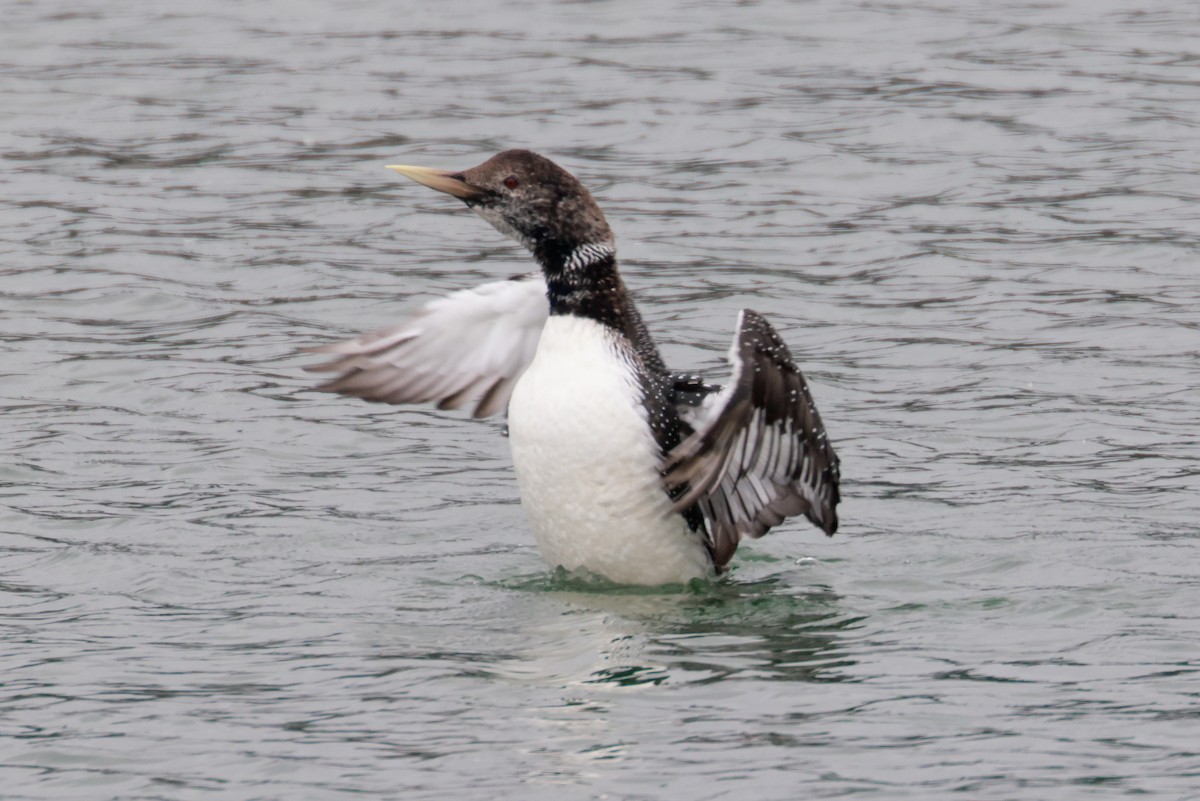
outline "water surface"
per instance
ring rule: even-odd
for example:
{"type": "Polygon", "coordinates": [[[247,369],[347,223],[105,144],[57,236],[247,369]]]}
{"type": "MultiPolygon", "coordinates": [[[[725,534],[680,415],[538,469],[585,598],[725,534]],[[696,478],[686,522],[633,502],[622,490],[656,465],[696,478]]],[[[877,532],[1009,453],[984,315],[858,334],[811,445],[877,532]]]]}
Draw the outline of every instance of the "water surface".
{"type": "Polygon", "coordinates": [[[86,7],[0,0],[0,75],[4,80],[0,396],[0,580],[4,589],[0,770],[6,798],[237,799],[937,798],[1200,798],[1200,572],[1198,195],[1200,14],[1186,4],[841,2],[469,4],[214,2],[174,8],[124,1],[86,7]],[[617,234],[626,277],[673,367],[719,370],[739,308],[752,306],[776,323],[804,368],[844,463],[842,530],[830,541],[799,520],[744,548],[728,581],[675,592],[603,589],[548,575],[522,518],[500,425],[422,409],[391,409],[313,393],[298,349],[399,320],[430,297],[527,269],[526,256],[452,201],[383,170],[392,161],[463,168],[514,145],[555,157],[594,190],[617,234]]]}

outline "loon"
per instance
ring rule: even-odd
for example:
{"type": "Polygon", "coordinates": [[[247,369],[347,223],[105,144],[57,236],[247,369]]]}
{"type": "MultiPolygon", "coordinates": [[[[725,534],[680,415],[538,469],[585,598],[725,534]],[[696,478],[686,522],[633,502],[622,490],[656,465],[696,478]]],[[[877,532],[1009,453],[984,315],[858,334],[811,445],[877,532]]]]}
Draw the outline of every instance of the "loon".
{"type": "Polygon", "coordinates": [[[667,368],[618,272],[614,235],[590,192],[572,175],[547,158],[526,150],[507,150],[464,172],[391,164],[389,168],[422,185],[454,197],[531,252],[541,271],[463,290],[429,302],[404,324],[308,350],[333,355],[332,360],[307,369],[337,374],[318,389],[390,404],[435,402],[439,409],[458,409],[471,402],[479,419],[506,410],[510,445],[522,503],[544,560],[552,567],[597,576],[618,584],[656,586],[709,578],[724,572],[743,537],[758,538],[788,517],[802,514],[829,536],[838,528],[839,464],[806,383],[782,339],[764,317],[749,309],[741,310],[729,358],[733,375],[724,387],[667,368]]]}

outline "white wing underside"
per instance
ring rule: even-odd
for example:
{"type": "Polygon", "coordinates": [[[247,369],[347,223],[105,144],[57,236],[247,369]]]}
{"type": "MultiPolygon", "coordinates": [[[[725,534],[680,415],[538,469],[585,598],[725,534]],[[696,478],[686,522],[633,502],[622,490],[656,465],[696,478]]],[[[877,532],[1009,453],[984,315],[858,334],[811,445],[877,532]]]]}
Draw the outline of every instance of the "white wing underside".
{"type": "Polygon", "coordinates": [[[545,281],[539,272],[459,291],[432,301],[405,323],[309,351],[335,355],[333,360],[307,369],[317,372],[334,372],[339,374],[318,389],[391,404],[435,402],[440,409],[455,409],[474,402],[474,417],[487,417],[506,408],[515,384],[534,357],[548,313],[545,281]]]}

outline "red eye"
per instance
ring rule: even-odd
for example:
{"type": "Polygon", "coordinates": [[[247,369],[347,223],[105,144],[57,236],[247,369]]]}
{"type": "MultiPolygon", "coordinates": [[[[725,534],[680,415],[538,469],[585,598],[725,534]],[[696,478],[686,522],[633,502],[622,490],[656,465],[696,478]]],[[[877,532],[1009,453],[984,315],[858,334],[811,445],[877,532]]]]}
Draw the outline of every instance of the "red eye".
{"type": "Polygon", "coordinates": [[[503,183],[509,190],[517,188],[520,184],[519,180],[513,176],[507,176],[503,181],[503,183]]]}

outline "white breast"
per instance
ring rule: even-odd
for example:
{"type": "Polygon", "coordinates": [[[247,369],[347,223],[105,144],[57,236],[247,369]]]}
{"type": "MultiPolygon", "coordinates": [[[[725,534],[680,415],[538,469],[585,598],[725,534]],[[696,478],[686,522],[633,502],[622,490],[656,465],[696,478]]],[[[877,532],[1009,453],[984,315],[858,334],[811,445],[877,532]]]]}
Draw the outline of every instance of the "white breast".
{"type": "Polygon", "coordinates": [[[552,316],[545,324],[535,357],[515,388],[509,406],[510,441],[522,502],[546,562],[572,570],[584,569],[618,583],[656,585],[711,575],[713,570],[704,544],[679,515],[673,514],[658,471],[658,447],[648,425],[636,377],[618,345],[615,334],[596,321],[570,316],[552,316]]]}

